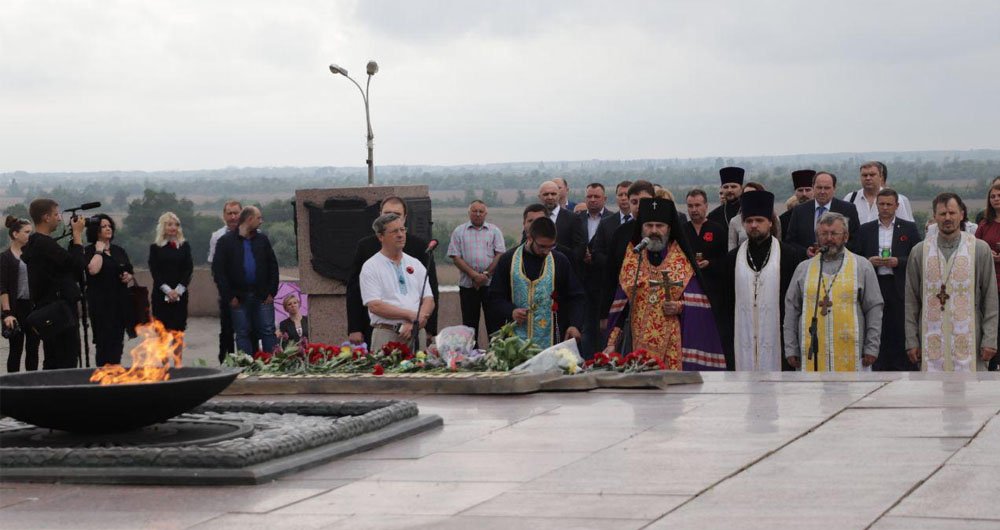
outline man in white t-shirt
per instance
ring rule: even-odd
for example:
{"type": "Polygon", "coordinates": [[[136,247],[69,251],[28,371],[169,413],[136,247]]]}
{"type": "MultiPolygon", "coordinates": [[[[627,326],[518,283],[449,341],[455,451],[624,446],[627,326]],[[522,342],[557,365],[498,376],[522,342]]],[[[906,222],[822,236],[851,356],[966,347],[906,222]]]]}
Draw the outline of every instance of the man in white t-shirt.
{"type": "Polygon", "coordinates": [[[397,341],[410,344],[414,333],[419,333],[419,347],[426,347],[426,336],[424,328],[435,306],[430,288],[425,281],[426,270],[420,261],[402,252],[406,242],[406,228],[402,219],[398,214],[391,213],[379,216],[371,226],[382,246],[381,250],[366,261],[362,267],[359,279],[362,301],[368,310],[373,330],[370,351],[377,351],[388,342],[397,341]]]}
{"type": "MultiPolygon", "coordinates": [[[[860,165],[860,180],[862,188],[846,195],[844,200],[855,205],[861,225],[878,219],[877,195],[887,184],[887,167],[880,161],[870,161],[860,165]]],[[[896,217],[911,222],[915,221],[909,199],[902,194],[898,194],[898,206],[896,217]]]]}
{"type": "MultiPolygon", "coordinates": [[[[209,250],[207,261],[211,267],[218,240],[227,233],[236,230],[239,224],[239,217],[242,210],[242,202],[235,200],[229,200],[224,204],[222,218],[225,224],[224,226],[212,233],[209,244],[209,250]]],[[[230,315],[229,301],[225,301],[219,298],[220,331],[219,336],[219,352],[218,356],[220,363],[224,361],[227,354],[235,352],[235,337],[230,315]]]]}

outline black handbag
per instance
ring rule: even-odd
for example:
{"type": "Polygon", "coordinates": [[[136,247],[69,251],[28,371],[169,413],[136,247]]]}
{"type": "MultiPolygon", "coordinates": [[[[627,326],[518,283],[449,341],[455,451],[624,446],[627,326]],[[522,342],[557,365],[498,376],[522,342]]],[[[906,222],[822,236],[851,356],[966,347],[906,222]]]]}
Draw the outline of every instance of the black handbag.
{"type": "Polygon", "coordinates": [[[69,331],[75,327],[75,315],[67,301],[60,299],[33,310],[25,319],[24,324],[35,331],[44,341],[50,340],[69,331]]]}

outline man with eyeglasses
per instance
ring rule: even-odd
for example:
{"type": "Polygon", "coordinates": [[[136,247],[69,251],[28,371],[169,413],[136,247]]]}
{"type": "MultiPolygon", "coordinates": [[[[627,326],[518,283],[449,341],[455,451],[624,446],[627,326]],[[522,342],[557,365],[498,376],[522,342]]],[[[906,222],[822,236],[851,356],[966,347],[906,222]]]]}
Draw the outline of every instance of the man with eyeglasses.
{"type": "Polygon", "coordinates": [[[870,371],[879,353],[882,323],[883,299],[874,267],[867,259],[852,252],[846,248],[849,238],[847,217],[839,213],[828,211],[819,217],[816,228],[817,251],[814,256],[798,265],[785,296],[785,312],[783,326],[784,352],[788,362],[793,368],[805,371],[850,372],[870,371]]]}
{"type": "MultiPolygon", "coordinates": [[[[349,341],[354,344],[372,344],[372,329],[369,319],[369,314],[362,301],[359,278],[361,269],[365,262],[381,250],[381,245],[375,234],[361,239],[356,246],[352,272],[347,282],[345,298],[349,341]]],[[[427,268],[429,276],[429,288],[437,305],[438,297],[438,285],[435,262],[424,253],[429,243],[414,234],[407,234],[406,241],[403,252],[418,259],[427,268]]],[[[379,214],[396,213],[402,220],[405,227],[407,212],[405,200],[393,195],[382,200],[379,214]]],[[[430,338],[436,335],[438,314],[436,307],[427,322],[426,330],[430,338]]]]}
{"type": "Polygon", "coordinates": [[[366,261],[362,267],[359,277],[361,296],[373,328],[370,351],[377,351],[390,342],[412,343],[413,334],[419,334],[419,347],[426,347],[426,336],[425,327],[435,307],[434,299],[424,280],[428,271],[420,261],[404,252],[407,236],[404,221],[398,214],[388,213],[377,218],[372,226],[374,232],[381,245],[381,250],[366,261]]]}
{"type": "Polygon", "coordinates": [[[574,339],[580,341],[586,295],[567,257],[556,249],[556,225],[547,215],[544,207],[536,208],[529,206],[523,215],[527,225],[529,214],[532,219],[526,229],[527,238],[524,243],[504,253],[499,260],[489,293],[489,307],[496,321],[516,323],[515,332],[518,336],[544,349],[565,340],[574,339]]]}

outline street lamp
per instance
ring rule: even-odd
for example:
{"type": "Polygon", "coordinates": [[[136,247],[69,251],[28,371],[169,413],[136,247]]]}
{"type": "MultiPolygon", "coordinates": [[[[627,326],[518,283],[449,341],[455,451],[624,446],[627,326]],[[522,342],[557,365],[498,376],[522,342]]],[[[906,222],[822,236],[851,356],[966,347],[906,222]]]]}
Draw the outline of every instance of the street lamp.
{"type": "Polygon", "coordinates": [[[367,63],[367,71],[368,79],[364,89],[352,78],[348,74],[346,69],[335,64],[329,64],[329,70],[335,75],[342,75],[347,78],[357,86],[363,98],[365,109],[367,128],[367,144],[368,156],[367,160],[368,170],[368,185],[373,187],[374,183],[373,135],[370,117],[370,113],[368,91],[370,84],[371,77],[378,71],[378,64],[373,60],[367,63]]]}

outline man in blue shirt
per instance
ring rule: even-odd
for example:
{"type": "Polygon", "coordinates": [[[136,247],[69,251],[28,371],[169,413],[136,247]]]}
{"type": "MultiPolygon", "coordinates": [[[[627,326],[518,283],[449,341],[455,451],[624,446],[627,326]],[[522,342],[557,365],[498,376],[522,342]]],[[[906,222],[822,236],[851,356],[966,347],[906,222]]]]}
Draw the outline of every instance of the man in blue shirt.
{"type": "Polygon", "coordinates": [[[273,301],[278,289],[278,264],[269,239],[258,230],[263,221],[260,210],[253,206],[246,206],[240,213],[238,230],[227,233],[219,239],[212,265],[213,275],[222,299],[228,302],[236,338],[237,349],[243,353],[252,354],[259,350],[251,337],[261,337],[261,351],[272,352],[276,346],[275,323],[273,301]]]}

